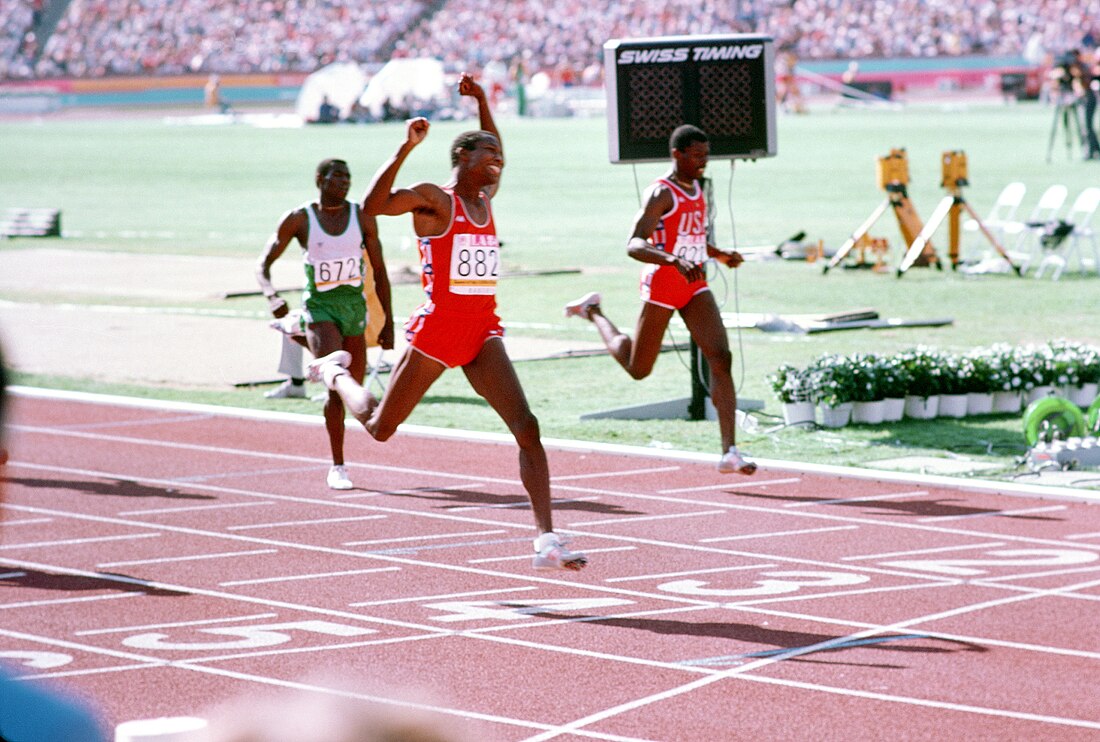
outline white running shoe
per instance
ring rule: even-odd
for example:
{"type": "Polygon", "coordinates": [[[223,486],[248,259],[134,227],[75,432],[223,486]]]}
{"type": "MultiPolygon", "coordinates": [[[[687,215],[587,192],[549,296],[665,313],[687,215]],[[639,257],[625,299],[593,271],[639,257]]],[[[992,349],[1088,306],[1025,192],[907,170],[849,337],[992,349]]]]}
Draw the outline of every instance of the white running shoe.
{"type": "Polygon", "coordinates": [[[353,488],[353,484],[349,477],[346,467],[342,465],[332,465],[327,476],[327,484],[330,489],[339,490],[348,490],[353,488]]]}
{"type": "Polygon", "coordinates": [[[264,398],[274,399],[297,398],[306,398],[306,393],[304,384],[295,384],[289,379],[288,379],[274,389],[264,393],[264,398]]]}
{"type": "Polygon", "coordinates": [[[569,551],[565,546],[569,541],[552,532],[545,532],[534,540],[534,548],[536,553],[533,559],[533,568],[538,569],[558,569],[578,571],[584,568],[587,564],[587,557],[582,553],[569,551]]]}
{"type": "Polygon", "coordinates": [[[757,464],[749,458],[747,454],[740,453],[736,446],[731,446],[727,452],[720,459],[718,465],[718,471],[721,473],[738,473],[746,475],[752,475],[757,470],[757,464]]]}
{"type": "Polygon", "coordinates": [[[350,353],[344,350],[338,350],[325,356],[315,359],[308,364],[307,369],[309,380],[315,382],[323,382],[331,389],[330,378],[343,373],[352,361],[350,353]],[[334,366],[326,373],[325,366],[334,366]]]}
{"type": "Polygon", "coordinates": [[[591,292],[574,301],[567,304],[564,308],[564,315],[567,317],[579,317],[589,320],[591,309],[600,305],[601,297],[599,293],[595,292],[591,292]]]}

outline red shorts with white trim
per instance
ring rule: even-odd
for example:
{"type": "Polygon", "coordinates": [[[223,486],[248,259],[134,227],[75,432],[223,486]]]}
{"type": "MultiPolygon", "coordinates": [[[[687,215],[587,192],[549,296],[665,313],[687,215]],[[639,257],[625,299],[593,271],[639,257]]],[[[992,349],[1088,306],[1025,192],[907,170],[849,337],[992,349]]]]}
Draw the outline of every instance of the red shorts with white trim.
{"type": "Polygon", "coordinates": [[[689,282],[684,277],[676,268],[669,266],[662,266],[654,270],[643,270],[640,287],[642,301],[674,310],[680,310],[685,306],[697,295],[705,291],[709,291],[709,287],[705,279],[689,282]]]}
{"type": "Polygon", "coordinates": [[[504,333],[499,317],[493,313],[464,314],[451,311],[441,310],[437,307],[428,308],[420,307],[405,324],[406,339],[416,350],[450,368],[463,366],[473,361],[480,352],[485,342],[492,337],[503,337],[504,333]]]}

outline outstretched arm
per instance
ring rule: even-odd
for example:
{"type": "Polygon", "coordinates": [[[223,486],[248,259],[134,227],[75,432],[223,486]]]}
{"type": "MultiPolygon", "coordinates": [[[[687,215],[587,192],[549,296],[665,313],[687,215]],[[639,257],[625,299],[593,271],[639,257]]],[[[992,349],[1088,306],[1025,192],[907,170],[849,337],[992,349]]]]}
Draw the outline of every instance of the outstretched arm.
{"type": "MultiPolygon", "coordinates": [[[[464,73],[460,79],[458,87],[460,95],[472,97],[476,100],[478,106],[479,120],[479,128],[493,135],[497,140],[503,159],[503,148],[502,139],[496,125],[485,93],[483,89],[470,74],[464,73]]],[[[483,192],[491,199],[499,189],[499,179],[497,183],[483,188],[483,192]]]]}
{"type": "Polygon", "coordinates": [[[395,153],[376,173],[364,197],[363,210],[368,216],[383,215],[398,215],[426,208],[430,205],[420,193],[412,189],[394,189],[394,184],[398,171],[411,151],[426,138],[430,126],[427,119],[419,117],[408,121],[406,125],[406,137],[395,153]]]}
{"type": "Polygon", "coordinates": [[[301,234],[308,231],[306,213],[300,209],[286,213],[269,240],[260,258],[255,275],[261,290],[268,302],[270,311],[275,318],[280,318],[288,314],[289,308],[285,300],[279,296],[271,281],[271,266],[284,252],[290,241],[296,237],[302,240],[301,234]]]}

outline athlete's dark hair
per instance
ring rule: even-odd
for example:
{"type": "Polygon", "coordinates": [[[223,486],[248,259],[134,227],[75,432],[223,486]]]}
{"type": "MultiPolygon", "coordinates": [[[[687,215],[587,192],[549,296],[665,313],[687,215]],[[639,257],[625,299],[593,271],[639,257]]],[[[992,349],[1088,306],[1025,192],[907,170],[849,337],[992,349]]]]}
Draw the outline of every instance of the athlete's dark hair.
{"type": "Polygon", "coordinates": [[[482,142],[491,139],[495,139],[491,133],[483,130],[474,130],[465,132],[457,136],[452,144],[451,151],[451,163],[452,167],[456,166],[459,161],[461,150],[472,151],[482,142]]]}
{"type": "Polygon", "coordinates": [[[685,150],[693,144],[697,142],[701,142],[705,143],[709,141],[707,134],[699,128],[690,124],[685,124],[676,128],[672,133],[669,140],[670,150],[677,150],[681,151],[685,150]]]}
{"type": "Polygon", "coordinates": [[[316,170],[316,174],[321,177],[326,177],[336,165],[343,165],[346,169],[347,165],[345,160],[333,158],[328,158],[319,163],[316,170]]]}

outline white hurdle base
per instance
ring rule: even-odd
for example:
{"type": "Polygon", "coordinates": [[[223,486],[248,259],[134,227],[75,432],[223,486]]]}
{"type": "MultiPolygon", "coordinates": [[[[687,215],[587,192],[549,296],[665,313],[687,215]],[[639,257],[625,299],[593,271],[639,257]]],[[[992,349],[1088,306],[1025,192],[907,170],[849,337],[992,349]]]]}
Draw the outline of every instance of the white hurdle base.
{"type": "MultiPolygon", "coordinates": [[[[630,406],[583,414],[579,416],[581,420],[598,419],[622,419],[637,420],[660,419],[689,419],[688,411],[691,401],[690,396],[664,401],[630,406]]],[[[738,398],[738,409],[744,412],[758,411],[764,408],[764,402],[760,400],[744,399],[738,398]]],[[[716,420],[717,416],[709,396],[705,401],[705,416],[707,420],[716,420]]]]}

